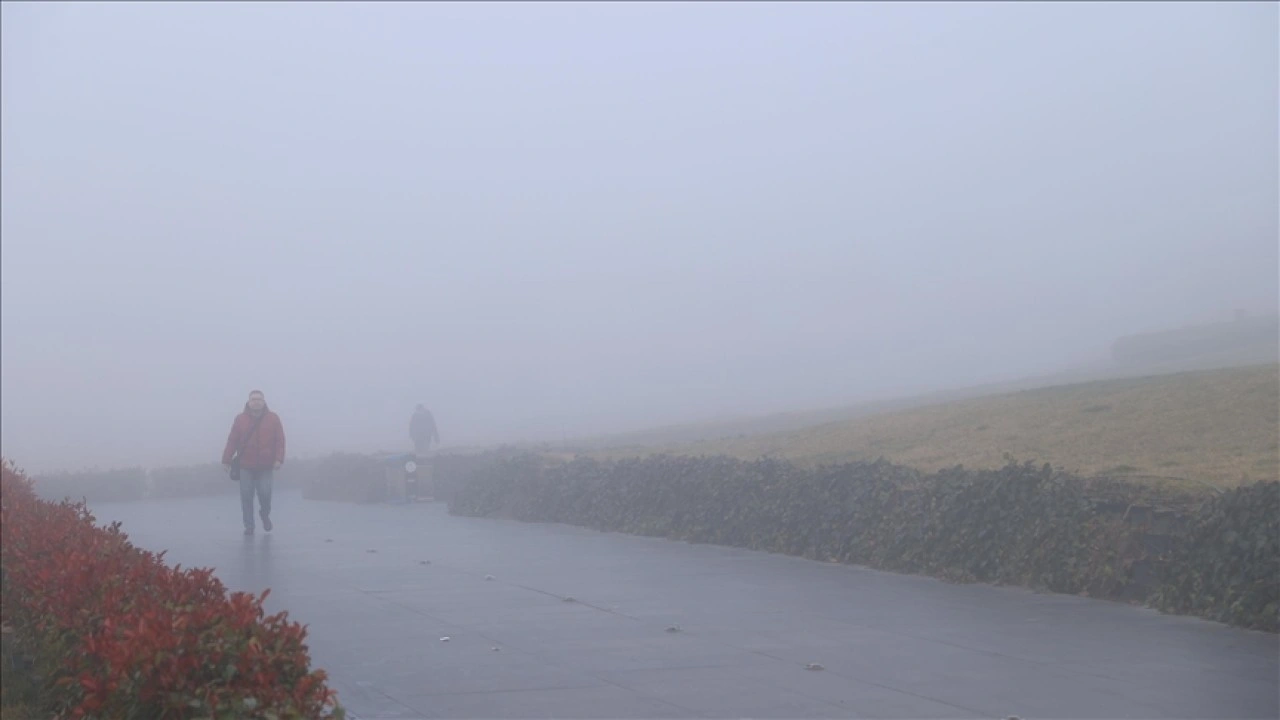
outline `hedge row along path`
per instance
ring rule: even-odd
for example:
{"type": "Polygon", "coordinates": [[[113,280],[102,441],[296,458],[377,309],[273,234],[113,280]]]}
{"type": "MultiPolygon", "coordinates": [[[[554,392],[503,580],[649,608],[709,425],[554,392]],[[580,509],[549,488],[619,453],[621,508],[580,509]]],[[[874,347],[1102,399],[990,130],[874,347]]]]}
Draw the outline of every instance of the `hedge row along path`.
{"type": "Polygon", "coordinates": [[[166,564],[162,553],[151,553],[130,544],[116,523],[103,527],[83,504],[45,502],[36,497],[26,479],[0,460],[0,620],[5,634],[4,669],[8,693],[0,703],[10,715],[19,703],[28,713],[61,718],[139,720],[318,720],[336,710],[323,670],[311,670],[305,643],[305,629],[282,613],[267,615],[260,604],[267,594],[229,593],[208,569],[184,569],[166,564]]]}
{"type": "Polygon", "coordinates": [[[325,668],[347,711],[356,718],[633,717],[878,717],[1273,718],[1280,714],[1276,636],[1111,602],[982,585],[963,585],[740,549],[590,531],[584,528],[449,516],[443,504],[363,505],[303,500],[296,491],[277,494],[274,534],[243,540],[234,497],[98,505],[93,508],[103,521],[120,520],[134,542],[187,566],[211,566],[230,587],[252,592],[273,588],[266,605],[307,624],[312,661],[325,668]]]}
{"type": "Polygon", "coordinates": [[[1249,629],[1280,632],[1280,481],[1235,488],[1182,509],[1147,504],[1143,490],[1116,480],[1084,479],[1034,463],[1012,463],[999,470],[968,470],[958,467],[931,474],[881,461],[807,468],[771,458],[748,462],[726,457],[654,456],[610,462],[581,458],[566,462],[534,454],[495,459],[476,469],[451,497],[450,512],[460,515],[572,524],[594,529],[754,549],[965,582],[982,582],[1100,598],[1140,602],[1165,611],[1195,615],[1249,629]]]}

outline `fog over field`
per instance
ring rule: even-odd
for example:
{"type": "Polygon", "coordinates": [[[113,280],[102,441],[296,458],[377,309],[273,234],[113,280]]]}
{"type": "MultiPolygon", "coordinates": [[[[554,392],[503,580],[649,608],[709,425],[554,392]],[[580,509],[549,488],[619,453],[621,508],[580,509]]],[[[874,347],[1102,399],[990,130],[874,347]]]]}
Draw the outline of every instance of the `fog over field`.
{"type": "Polygon", "coordinates": [[[1264,3],[1020,4],[445,4],[111,4],[5,3],[2,18],[0,150],[0,445],[27,470],[212,461],[221,453],[231,419],[256,387],[283,419],[291,454],[409,448],[408,420],[417,402],[434,411],[444,446],[558,439],[711,418],[877,400],[1058,372],[1106,358],[1118,336],[1276,312],[1280,298],[1278,6],[1264,3]]]}

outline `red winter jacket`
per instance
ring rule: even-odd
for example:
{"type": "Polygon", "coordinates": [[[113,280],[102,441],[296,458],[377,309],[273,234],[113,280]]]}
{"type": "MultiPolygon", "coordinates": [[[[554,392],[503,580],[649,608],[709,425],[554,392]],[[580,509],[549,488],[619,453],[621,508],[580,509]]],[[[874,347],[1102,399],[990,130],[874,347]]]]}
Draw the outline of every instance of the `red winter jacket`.
{"type": "MultiPolygon", "coordinates": [[[[282,424],[278,415],[268,409],[264,408],[265,415],[251,438],[249,438],[241,456],[240,465],[243,469],[260,470],[272,468],[275,463],[283,463],[285,458],[285,438],[282,424]]],[[[249,412],[246,405],[246,410],[235,418],[228,439],[222,458],[223,464],[229,464],[240,445],[252,428],[256,418],[249,412]]]]}

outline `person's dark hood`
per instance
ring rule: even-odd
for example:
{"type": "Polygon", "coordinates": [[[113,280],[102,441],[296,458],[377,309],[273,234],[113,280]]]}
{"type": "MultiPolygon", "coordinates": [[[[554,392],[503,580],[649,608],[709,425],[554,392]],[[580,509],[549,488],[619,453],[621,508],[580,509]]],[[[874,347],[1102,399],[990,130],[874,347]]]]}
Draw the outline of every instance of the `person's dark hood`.
{"type": "MultiPolygon", "coordinates": [[[[251,410],[247,401],[244,406],[244,413],[251,414],[251,410]]],[[[264,403],[263,412],[265,414],[271,411],[268,405],[264,403]]]]}

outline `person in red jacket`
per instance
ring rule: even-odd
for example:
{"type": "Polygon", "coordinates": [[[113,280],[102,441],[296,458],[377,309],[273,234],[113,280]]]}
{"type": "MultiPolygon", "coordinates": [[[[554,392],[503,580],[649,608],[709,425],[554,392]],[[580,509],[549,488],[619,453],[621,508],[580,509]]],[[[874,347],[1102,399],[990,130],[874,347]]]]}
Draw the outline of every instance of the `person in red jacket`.
{"type": "Polygon", "coordinates": [[[267,407],[263,392],[256,390],[251,392],[243,412],[234,419],[221,462],[233,479],[240,481],[240,492],[245,536],[254,535],[254,498],[256,493],[260,507],[260,513],[264,530],[270,532],[273,526],[270,518],[273,472],[280,468],[285,458],[285,437],[280,417],[267,407]]]}

